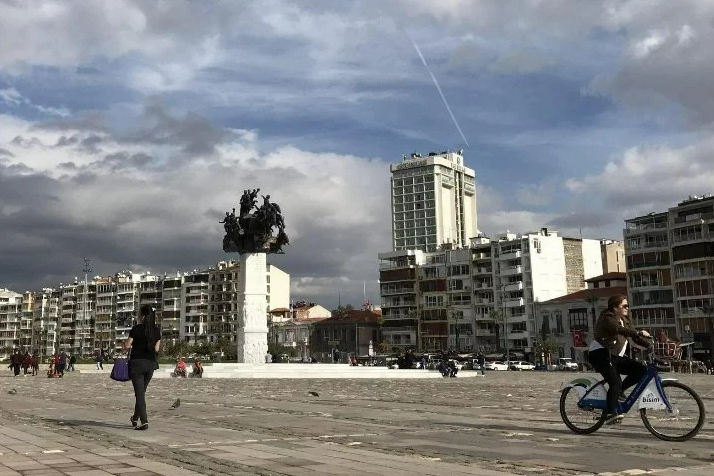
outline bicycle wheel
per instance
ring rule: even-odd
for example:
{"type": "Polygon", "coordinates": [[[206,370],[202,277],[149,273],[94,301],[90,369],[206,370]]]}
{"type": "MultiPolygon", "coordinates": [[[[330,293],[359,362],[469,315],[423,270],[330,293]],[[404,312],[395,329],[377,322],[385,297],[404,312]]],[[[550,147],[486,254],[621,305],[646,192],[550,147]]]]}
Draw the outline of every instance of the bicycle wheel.
{"type": "Polygon", "coordinates": [[[560,401],[560,412],[562,420],[571,431],[578,434],[589,434],[595,432],[604,424],[607,410],[594,408],[584,408],[577,405],[581,398],[575,386],[562,390],[560,401]]]}
{"type": "Polygon", "coordinates": [[[673,409],[672,413],[667,410],[641,409],[640,414],[645,427],[655,436],[663,440],[679,442],[689,440],[697,434],[703,425],[705,418],[705,410],[702,400],[691,388],[677,381],[663,381],[662,385],[664,393],[673,409]]]}

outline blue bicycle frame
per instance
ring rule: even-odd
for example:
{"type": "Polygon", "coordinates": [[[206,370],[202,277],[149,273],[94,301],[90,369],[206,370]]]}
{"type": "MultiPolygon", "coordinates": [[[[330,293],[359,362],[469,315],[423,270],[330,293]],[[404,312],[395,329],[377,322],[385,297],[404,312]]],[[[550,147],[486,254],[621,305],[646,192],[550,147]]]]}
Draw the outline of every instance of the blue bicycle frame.
{"type": "MultiPolygon", "coordinates": [[[[662,387],[662,381],[659,375],[656,364],[649,363],[646,369],[646,373],[634,388],[624,402],[618,402],[617,411],[618,414],[625,414],[631,409],[644,391],[648,384],[654,379],[657,390],[662,400],[668,411],[672,411],[672,407],[667,399],[662,387]]],[[[578,403],[581,408],[585,407],[607,410],[607,399],[597,399],[587,398],[592,391],[600,386],[604,388],[605,380],[603,379],[588,389],[578,403]]]]}

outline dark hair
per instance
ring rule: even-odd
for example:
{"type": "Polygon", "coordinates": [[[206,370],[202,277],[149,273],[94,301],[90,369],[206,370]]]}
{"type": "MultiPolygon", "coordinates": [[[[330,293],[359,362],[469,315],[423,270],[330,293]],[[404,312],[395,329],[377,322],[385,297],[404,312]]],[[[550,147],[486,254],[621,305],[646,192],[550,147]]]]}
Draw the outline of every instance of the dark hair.
{"type": "Polygon", "coordinates": [[[607,306],[608,310],[614,310],[619,307],[622,302],[628,299],[626,295],[620,294],[615,294],[608,299],[608,304],[607,306]]]}
{"type": "Polygon", "coordinates": [[[160,340],[160,331],[156,323],[156,313],[154,308],[149,305],[142,305],[140,308],[140,314],[143,318],[143,323],[145,327],[145,334],[147,342],[147,350],[153,351],[156,342],[160,340]]]}

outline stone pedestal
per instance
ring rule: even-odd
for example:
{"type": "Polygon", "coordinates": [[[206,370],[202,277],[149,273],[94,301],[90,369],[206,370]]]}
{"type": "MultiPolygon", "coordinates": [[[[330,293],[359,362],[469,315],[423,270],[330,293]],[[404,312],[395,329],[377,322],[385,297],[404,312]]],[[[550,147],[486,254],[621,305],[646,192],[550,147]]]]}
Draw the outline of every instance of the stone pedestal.
{"type": "Polygon", "coordinates": [[[238,290],[237,298],[238,304],[237,355],[238,363],[263,364],[268,350],[267,339],[268,328],[266,307],[267,281],[266,253],[242,253],[240,257],[240,280],[242,289],[238,290]]]}

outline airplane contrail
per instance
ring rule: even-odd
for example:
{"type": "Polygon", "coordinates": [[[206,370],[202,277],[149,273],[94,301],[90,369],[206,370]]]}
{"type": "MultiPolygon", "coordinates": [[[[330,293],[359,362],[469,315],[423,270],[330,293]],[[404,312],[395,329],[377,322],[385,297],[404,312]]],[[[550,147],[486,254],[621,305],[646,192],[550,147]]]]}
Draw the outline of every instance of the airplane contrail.
{"type": "Polygon", "coordinates": [[[468,148],[470,146],[455,117],[436,78],[425,59],[418,45],[405,28],[402,28],[417,52],[424,66],[431,77],[432,80],[439,93],[444,104],[451,118],[463,140],[468,148]]]}

